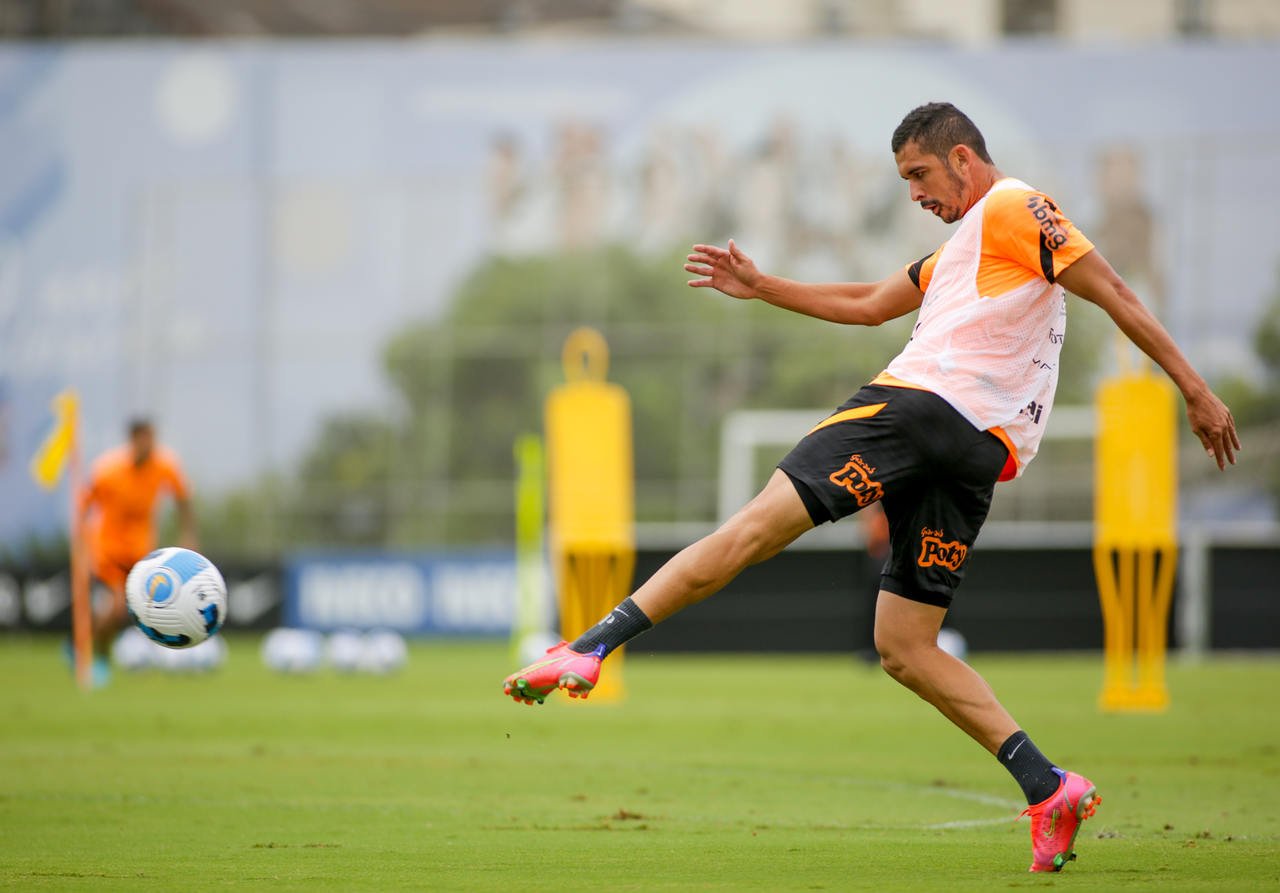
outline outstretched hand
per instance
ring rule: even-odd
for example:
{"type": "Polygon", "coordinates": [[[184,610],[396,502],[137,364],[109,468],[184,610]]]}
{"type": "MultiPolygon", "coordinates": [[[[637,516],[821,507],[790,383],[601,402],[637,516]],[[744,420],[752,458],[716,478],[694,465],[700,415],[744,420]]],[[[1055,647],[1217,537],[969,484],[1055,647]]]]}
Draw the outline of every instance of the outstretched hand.
{"type": "Polygon", "coordinates": [[[741,299],[750,299],[758,296],[758,287],[762,276],[753,261],[738,248],[731,238],[726,249],[710,245],[695,245],[683,269],[699,278],[687,282],[690,287],[709,287],[714,288],[729,296],[741,299]]]}
{"type": "Polygon", "coordinates": [[[1215,460],[1220,470],[1224,470],[1227,463],[1236,464],[1235,453],[1241,446],[1232,415],[1223,402],[1211,392],[1206,390],[1203,395],[1187,400],[1187,416],[1193,431],[1201,442],[1208,456],[1215,460]]]}

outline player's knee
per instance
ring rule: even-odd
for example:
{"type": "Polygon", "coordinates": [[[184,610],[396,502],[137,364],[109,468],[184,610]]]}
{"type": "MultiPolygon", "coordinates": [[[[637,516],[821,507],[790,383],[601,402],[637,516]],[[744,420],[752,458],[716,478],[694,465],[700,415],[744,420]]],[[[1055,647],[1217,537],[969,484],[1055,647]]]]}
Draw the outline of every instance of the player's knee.
{"type": "Polygon", "coordinates": [[[743,513],[737,516],[717,532],[717,545],[722,551],[722,555],[727,563],[739,570],[771,556],[779,549],[775,544],[774,532],[763,519],[754,514],[743,513]]]}
{"type": "Polygon", "coordinates": [[[882,669],[895,680],[904,681],[908,671],[908,663],[902,658],[901,653],[881,647],[877,644],[882,669]]]}
{"type": "Polygon", "coordinates": [[[732,578],[754,562],[754,556],[758,547],[749,533],[741,529],[719,530],[711,542],[709,553],[711,560],[694,567],[694,572],[700,572],[699,578],[693,582],[700,587],[706,585],[719,585],[724,581],[732,578]]]}
{"type": "Polygon", "coordinates": [[[874,645],[879,656],[882,668],[891,676],[895,676],[903,668],[899,650],[893,637],[885,633],[878,627],[874,630],[874,645]]]}
{"type": "Polygon", "coordinates": [[[875,633],[875,646],[879,655],[882,668],[886,673],[899,682],[909,685],[912,677],[912,668],[916,662],[912,656],[917,653],[917,643],[899,635],[877,629],[875,633]]]}
{"type": "Polygon", "coordinates": [[[691,591],[716,591],[748,566],[770,558],[783,548],[795,536],[788,537],[778,524],[772,522],[767,512],[757,510],[757,506],[749,505],[714,532],[687,550],[688,560],[682,561],[680,566],[684,586],[691,591]]]}

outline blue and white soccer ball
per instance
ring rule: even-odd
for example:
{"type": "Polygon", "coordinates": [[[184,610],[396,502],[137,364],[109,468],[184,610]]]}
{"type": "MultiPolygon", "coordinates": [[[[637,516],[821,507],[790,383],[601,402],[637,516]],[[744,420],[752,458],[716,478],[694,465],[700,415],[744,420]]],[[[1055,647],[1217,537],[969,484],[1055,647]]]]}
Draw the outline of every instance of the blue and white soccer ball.
{"type": "Polygon", "coordinates": [[[403,637],[399,633],[392,630],[374,630],[366,633],[363,638],[363,645],[357,668],[362,672],[383,675],[399,671],[407,663],[408,653],[407,645],[403,637]]]}
{"type": "Polygon", "coordinates": [[[364,638],[360,631],[354,630],[338,630],[329,635],[326,645],[326,659],[331,668],[342,673],[351,673],[359,671],[364,651],[364,638]]]}
{"type": "Polygon", "coordinates": [[[213,671],[226,662],[228,650],[225,637],[216,636],[190,648],[182,649],[165,648],[149,638],[135,625],[124,629],[112,645],[111,656],[114,664],[124,670],[134,672],[156,669],[166,672],[195,674],[213,671]]]}
{"type": "Polygon", "coordinates": [[[112,645],[111,654],[113,663],[124,670],[132,672],[150,668],[155,662],[156,652],[161,651],[160,647],[147,638],[138,628],[130,626],[124,629],[112,645]]]}
{"type": "Polygon", "coordinates": [[[266,666],[277,672],[295,674],[305,674],[317,671],[323,663],[325,646],[323,634],[315,631],[291,628],[277,628],[269,632],[262,642],[261,657],[266,666]]]}
{"type": "Polygon", "coordinates": [[[192,550],[168,547],[154,551],[135,564],[126,580],[126,600],[130,616],[139,629],[155,642],[170,648],[187,648],[203,642],[219,630],[226,616],[227,589],[221,574],[207,558],[192,550]]]}

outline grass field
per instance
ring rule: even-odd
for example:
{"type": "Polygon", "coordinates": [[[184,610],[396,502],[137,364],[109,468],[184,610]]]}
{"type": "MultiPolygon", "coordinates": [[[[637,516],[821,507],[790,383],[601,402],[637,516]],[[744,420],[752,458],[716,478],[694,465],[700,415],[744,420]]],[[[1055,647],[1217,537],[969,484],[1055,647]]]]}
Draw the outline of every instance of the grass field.
{"type": "Polygon", "coordinates": [[[74,690],[52,639],[8,638],[0,647],[0,886],[17,889],[170,890],[182,887],[281,890],[935,890],[1056,889],[1196,891],[1280,889],[1280,660],[1218,659],[1197,667],[1171,666],[1172,709],[1159,716],[1103,716],[1093,706],[1101,677],[1098,657],[978,657],[974,661],[1048,755],[1093,777],[1105,799],[1076,842],[1080,859],[1057,876],[1028,876],[1029,845],[1016,786],[988,755],[877,670],[843,657],[634,657],[627,664],[627,702],[518,706],[499,697],[507,650],[488,644],[423,643],[414,647],[408,669],[394,677],[279,677],[261,668],[255,638],[232,638],[227,666],[206,678],[118,674],[111,688],[85,695],[74,690]]]}

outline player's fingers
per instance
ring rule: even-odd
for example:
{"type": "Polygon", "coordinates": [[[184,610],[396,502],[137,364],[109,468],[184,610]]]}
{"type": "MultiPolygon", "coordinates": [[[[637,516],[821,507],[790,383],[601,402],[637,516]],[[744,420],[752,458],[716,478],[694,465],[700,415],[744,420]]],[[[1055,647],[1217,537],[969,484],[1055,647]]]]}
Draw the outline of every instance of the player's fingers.
{"type": "Polygon", "coordinates": [[[1212,459],[1216,458],[1214,447],[1212,442],[1206,433],[1198,429],[1194,431],[1208,457],[1212,459]]]}
{"type": "Polygon", "coordinates": [[[707,266],[699,264],[691,264],[684,264],[684,271],[703,277],[710,277],[713,272],[711,268],[707,266]]]}
{"type": "Polygon", "coordinates": [[[1220,438],[1221,444],[1221,450],[1227,461],[1232,465],[1236,464],[1236,460],[1233,447],[1234,432],[1228,429],[1222,433],[1220,438]]]}
{"type": "Polygon", "coordinates": [[[701,287],[711,287],[712,284],[710,279],[700,279],[698,280],[691,280],[687,282],[687,286],[696,288],[701,287]]]}
{"type": "Polygon", "coordinates": [[[713,258],[718,257],[725,257],[730,253],[726,250],[717,246],[711,245],[695,244],[692,249],[696,253],[707,255],[713,258]]]}
{"type": "Polygon", "coordinates": [[[743,256],[740,250],[733,239],[729,239],[728,244],[728,254],[735,259],[741,259],[743,256]]]}
{"type": "Polygon", "coordinates": [[[1214,432],[1209,435],[1209,439],[1211,444],[1211,454],[1220,470],[1225,470],[1225,449],[1222,436],[1220,432],[1214,432]]]}

